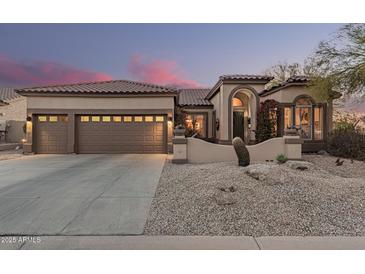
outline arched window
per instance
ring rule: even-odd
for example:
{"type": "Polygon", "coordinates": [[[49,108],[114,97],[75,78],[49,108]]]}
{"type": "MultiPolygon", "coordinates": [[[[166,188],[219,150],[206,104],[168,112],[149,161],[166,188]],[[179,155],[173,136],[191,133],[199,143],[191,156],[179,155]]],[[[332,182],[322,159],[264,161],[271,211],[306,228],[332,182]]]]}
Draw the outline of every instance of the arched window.
{"type": "Polygon", "coordinates": [[[232,101],[232,106],[235,107],[243,107],[243,102],[238,98],[233,98],[232,101]]]}
{"type": "Polygon", "coordinates": [[[293,104],[287,105],[284,108],[284,128],[295,128],[300,130],[302,138],[308,140],[323,140],[323,126],[324,122],[323,113],[323,104],[316,104],[313,99],[308,96],[298,96],[293,102],[293,104]]]}

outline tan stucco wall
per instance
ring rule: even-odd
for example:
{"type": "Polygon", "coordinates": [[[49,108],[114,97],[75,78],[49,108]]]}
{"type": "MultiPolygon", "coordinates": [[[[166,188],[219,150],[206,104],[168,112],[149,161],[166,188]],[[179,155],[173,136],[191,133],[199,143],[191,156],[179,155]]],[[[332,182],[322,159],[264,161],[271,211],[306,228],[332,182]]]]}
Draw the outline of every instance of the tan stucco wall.
{"type": "MultiPolygon", "coordinates": [[[[69,96],[71,97],[61,96],[27,96],[27,105],[28,115],[40,113],[52,110],[57,113],[58,110],[62,110],[62,113],[68,114],[70,118],[74,117],[78,110],[86,110],[89,112],[100,110],[135,110],[137,113],[139,109],[148,113],[149,110],[155,114],[159,114],[158,110],[161,110],[161,114],[166,114],[173,119],[174,115],[174,97],[168,96],[130,97],[93,97],[87,96],[83,97],[69,96]]],[[[168,147],[168,151],[172,152],[173,125],[173,121],[167,123],[168,147]]],[[[32,148],[32,136],[31,127],[27,127],[27,142],[25,145],[26,152],[31,152],[32,148]]],[[[70,152],[74,152],[74,135],[70,130],[69,135],[73,135],[70,142],[70,152]]]]}
{"type": "Polygon", "coordinates": [[[11,100],[9,100],[5,101],[10,105],[0,106],[0,119],[3,120],[26,121],[27,107],[27,101],[25,97],[18,97],[11,100]]]}
{"type": "MultiPolygon", "coordinates": [[[[307,95],[312,96],[312,95],[305,86],[290,86],[288,87],[280,90],[274,93],[267,96],[261,97],[260,100],[262,102],[270,99],[275,100],[280,103],[292,103],[297,96],[302,95],[307,95]]],[[[321,102],[317,101],[314,97],[317,103],[321,102]]],[[[322,101],[323,103],[326,101],[322,101]]]]}
{"type": "Polygon", "coordinates": [[[28,109],[49,109],[53,108],[58,109],[174,109],[174,97],[106,97],[55,97],[51,96],[47,97],[33,96],[35,97],[28,97],[28,109]]]}
{"type": "MultiPolygon", "coordinates": [[[[222,145],[210,143],[196,138],[187,138],[187,161],[190,163],[205,163],[216,162],[237,161],[237,157],[232,145],[222,145]]],[[[285,137],[281,137],[273,138],[259,144],[247,146],[250,156],[250,160],[253,162],[258,161],[275,160],[278,154],[282,154],[287,155],[288,158],[295,159],[301,159],[301,144],[285,144],[285,137]]]]}
{"type": "MultiPolygon", "coordinates": [[[[216,118],[220,120],[221,111],[220,104],[221,95],[219,92],[219,94],[215,96],[210,100],[214,107],[213,108],[216,112],[216,118]]],[[[220,126],[218,130],[216,130],[216,138],[219,139],[220,139],[220,135],[221,129],[220,126]]]]}

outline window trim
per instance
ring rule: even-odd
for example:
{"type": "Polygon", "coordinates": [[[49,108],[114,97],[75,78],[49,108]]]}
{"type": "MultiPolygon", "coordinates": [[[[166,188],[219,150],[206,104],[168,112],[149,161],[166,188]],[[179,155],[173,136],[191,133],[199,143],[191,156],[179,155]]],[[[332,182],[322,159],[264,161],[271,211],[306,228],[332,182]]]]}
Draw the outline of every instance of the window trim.
{"type": "MultiPolygon", "coordinates": [[[[292,125],[295,125],[295,113],[296,101],[303,98],[309,99],[311,103],[311,105],[307,105],[307,107],[310,107],[311,111],[311,139],[302,139],[306,142],[324,142],[327,140],[328,128],[327,105],[327,103],[316,103],[312,97],[308,95],[299,95],[294,99],[292,103],[280,103],[279,102],[281,119],[280,118],[281,123],[280,128],[281,126],[281,132],[282,136],[284,135],[285,125],[285,120],[284,111],[285,107],[291,107],[292,125]],[[321,107],[323,112],[323,118],[322,139],[314,139],[314,109],[317,107],[321,107]]],[[[305,107],[304,104],[303,107],[305,107]]]]}

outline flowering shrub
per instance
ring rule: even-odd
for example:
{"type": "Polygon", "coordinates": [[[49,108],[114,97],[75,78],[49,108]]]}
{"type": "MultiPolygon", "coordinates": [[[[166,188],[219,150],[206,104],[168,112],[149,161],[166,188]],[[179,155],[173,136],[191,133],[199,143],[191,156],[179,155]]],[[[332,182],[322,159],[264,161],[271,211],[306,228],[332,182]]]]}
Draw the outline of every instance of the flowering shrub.
{"type": "Polygon", "coordinates": [[[257,125],[255,133],[256,138],[257,142],[262,142],[271,138],[278,136],[278,125],[279,115],[278,106],[278,102],[274,100],[267,100],[260,103],[259,109],[257,115],[257,125]]]}

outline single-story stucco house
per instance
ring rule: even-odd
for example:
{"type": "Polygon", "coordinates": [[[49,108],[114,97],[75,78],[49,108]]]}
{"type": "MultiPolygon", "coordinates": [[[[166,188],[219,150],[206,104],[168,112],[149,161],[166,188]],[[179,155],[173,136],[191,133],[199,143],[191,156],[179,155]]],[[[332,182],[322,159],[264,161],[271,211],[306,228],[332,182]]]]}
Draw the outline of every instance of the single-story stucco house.
{"type": "Polygon", "coordinates": [[[248,143],[255,143],[256,119],[260,103],[268,99],[277,101],[281,119],[278,124],[278,136],[282,135],[285,128],[293,127],[300,128],[304,142],[303,151],[313,151],[321,149],[325,143],[327,133],[330,129],[332,102],[317,102],[307,92],[308,78],[299,76],[290,78],[281,85],[266,90],[264,86],[274,78],[268,76],[254,75],[223,75],[211,89],[177,89],[140,82],[122,80],[49,86],[18,89],[17,92],[27,98],[27,136],[23,151],[31,153],[167,153],[172,151],[174,116],[177,108],[185,113],[185,126],[189,128],[193,127],[200,137],[219,144],[230,145],[234,136],[240,136],[248,143]]]}

